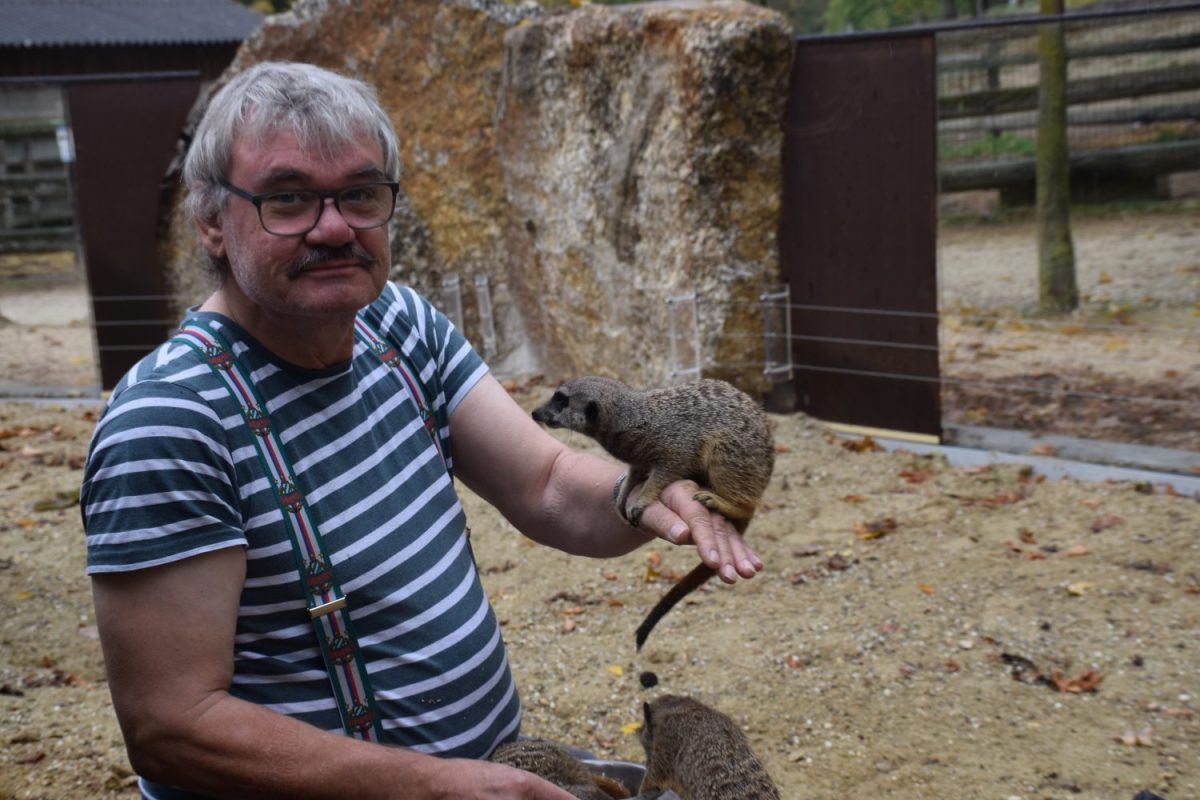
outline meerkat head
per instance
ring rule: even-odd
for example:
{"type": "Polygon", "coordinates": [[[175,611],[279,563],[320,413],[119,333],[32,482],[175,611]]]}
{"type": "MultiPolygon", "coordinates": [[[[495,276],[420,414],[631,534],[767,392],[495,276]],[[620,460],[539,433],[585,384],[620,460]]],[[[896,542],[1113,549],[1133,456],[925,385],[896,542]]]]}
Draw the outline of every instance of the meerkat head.
{"type": "Polygon", "coordinates": [[[531,413],[535,421],[552,428],[564,428],[591,436],[601,429],[605,417],[618,397],[629,389],[614,379],[595,376],[585,376],[567,382],[560,386],[549,400],[531,413]]]}

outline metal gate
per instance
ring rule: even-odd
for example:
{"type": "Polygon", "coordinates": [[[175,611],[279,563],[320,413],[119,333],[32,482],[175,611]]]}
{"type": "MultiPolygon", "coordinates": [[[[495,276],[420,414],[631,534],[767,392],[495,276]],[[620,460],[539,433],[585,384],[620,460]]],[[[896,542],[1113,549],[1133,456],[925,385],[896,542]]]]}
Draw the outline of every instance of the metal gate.
{"type": "Polygon", "coordinates": [[[780,240],[782,278],[791,285],[796,408],[824,420],[941,436],[936,275],[936,112],[935,47],[932,33],[888,38],[798,40],[785,119],[784,178],[780,240]]]}
{"type": "Polygon", "coordinates": [[[170,325],[163,268],[157,250],[160,185],[174,154],[187,115],[199,93],[199,73],[119,76],[70,82],[64,87],[74,140],[78,229],[91,293],[102,386],[110,389],[131,366],[166,337],[170,325]]]}

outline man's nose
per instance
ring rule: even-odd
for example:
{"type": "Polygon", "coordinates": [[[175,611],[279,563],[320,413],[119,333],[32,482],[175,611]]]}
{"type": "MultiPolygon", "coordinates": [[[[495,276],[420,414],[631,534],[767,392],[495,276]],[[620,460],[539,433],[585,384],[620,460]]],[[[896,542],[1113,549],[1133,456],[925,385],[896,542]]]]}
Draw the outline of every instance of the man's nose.
{"type": "Polygon", "coordinates": [[[322,200],[323,204],[317,224],[306,236],[309,242],[338,246],[354,240],[355,233],[338,209],[333,197],[329,197],[322,200]]]}

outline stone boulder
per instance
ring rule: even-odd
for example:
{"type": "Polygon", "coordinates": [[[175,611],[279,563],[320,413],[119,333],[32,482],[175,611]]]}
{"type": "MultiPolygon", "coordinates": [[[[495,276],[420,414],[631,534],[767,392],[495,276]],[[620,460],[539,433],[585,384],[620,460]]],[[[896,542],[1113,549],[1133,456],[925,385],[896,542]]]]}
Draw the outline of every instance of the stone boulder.
{"type": "MultiPolygon", "coordinates": [[[[763,362],[757,293],[776,277],[782,119],[791,45],[787,24],[776,13],[739,2],[678,2],[631,6],[590,6],[548,14],[535,4],[513,5],[493,0],[300,0],[290,13],[269,17],[257,34],[245,42],[226,77],[264,60],[304,60],[362,78],[375,85],[401,136],[402,190],[393,237],[394,276],[442,302],[440,287],[452,274],[463,278],[463,330],[486,354],[498,374],[545,372],[553,379],[591,371],[620,375],[638,385],[667,381],[666,297],[693,291],[700,296],[701,341],[707,361],[728,365],[763,362]],[[488,279],[496,334],[494,347],[485,336],[470,284],[477,275],[488,279]]],[[[179,215],[177,197],[168,201],[161,249],[180,308],[203,298],[208,289],[195,235],[179,215]]],[[[759,368],[712,370],[749,388],[759,368]]]]}
{"type": "Polygon", "coordinates": [[[693,293],[697,296],[704,372],[758,388],[763,360],[762,323],[757,300],[765,285],[778,281],[777,233],[781,179],[782,122],[792,42],[787,22],[774,12],[746,3],[683,0],[639,5],[584,6],[570,13],[543,16],[508,32],[503,86],[497,116],[497,141],[508,199],[506,236],[510,273],[534,345],[548,374],[608,373],[640,386],[669,381],[668,298],[693,293]]]}

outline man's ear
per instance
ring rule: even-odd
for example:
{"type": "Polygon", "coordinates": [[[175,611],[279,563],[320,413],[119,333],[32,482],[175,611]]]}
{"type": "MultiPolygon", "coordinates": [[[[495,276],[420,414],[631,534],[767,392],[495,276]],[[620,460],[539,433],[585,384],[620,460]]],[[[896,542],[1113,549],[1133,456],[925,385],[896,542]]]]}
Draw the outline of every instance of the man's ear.
{"type": "Polygon", "coordinates": [[[207,217],[196,219],[196,226],[199,240],[209,255],[215,259],[222,259],[226,257],[224,237],[220,214],[214,213],[207,217]]]}

